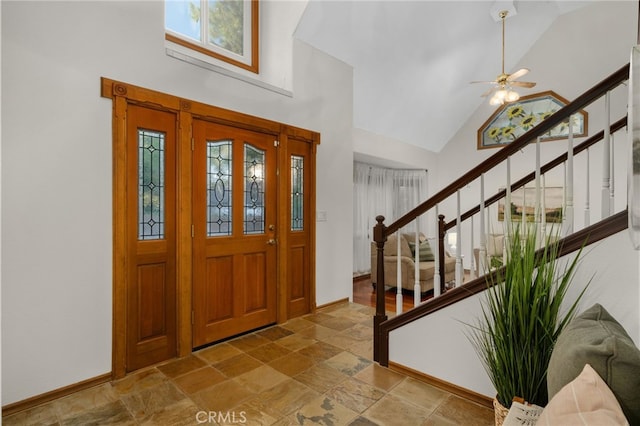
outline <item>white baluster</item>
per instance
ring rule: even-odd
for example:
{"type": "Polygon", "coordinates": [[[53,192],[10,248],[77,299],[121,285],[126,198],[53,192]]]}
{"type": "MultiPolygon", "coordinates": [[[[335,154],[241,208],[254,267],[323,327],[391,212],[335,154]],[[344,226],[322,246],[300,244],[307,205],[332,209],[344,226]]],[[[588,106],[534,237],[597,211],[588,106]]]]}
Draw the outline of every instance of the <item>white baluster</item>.
{"type": "Polygon", "coordinates": [[[574,147],[574,139],[573,134],[572,115],[569,118],[569,129],[567,153],[566,172],[566,213],[565,217],[566,221],[566,235],[572,234],[574,229],[574,192],[574,157],[573,153],[574,147]]]}
{"type": "Polygon", "coordinates": [[[523,197],[522,204],[521,221],[523,228],[525,228],[527,223],[526,208],[527,192],[526,187],[523,186],[522,189],[523,197]]]}
{"type": "MultiPolygon", "coordinates": [[[[511,166],[510,157],[508,157],[506,163],[507,170],[506,181],[505,207],[504,216],[504,220],[503,225],[505,229],[504,236],[505,236],[503,240],[505,248],[510,246],[511,233],[513,229],[511,221],[511,166]]],[[[504,250],[504,261],[506,261],[510,254],[508,250],[504,250]]]]}
{"type": "Polygon", "coordinates": [[[441,280],[440,271],[440,246],[439,233],[438,204],[435,207],[436,226],[435,239],[435,244],[431,247],[435,247],[434,254],[434,282],[433,286],[434,298],[435,298],[441,295],[441,288],[440,284],[441,280]]]}
{"type": "Polygon", "coordinates": [[[589,148],[587,148],[586,153],[586,179],[585,186],[586,190],[585,199],[584,222],[584,227],[588,227],[590,224],[590,161],[589,148]]]}
{"type": "Polygon", "coordinates": [[[541,200],[541,208],[542,212],[541,221],[541,243],[546,243],[546,238],[547,234],[546,227],[546,201],[545,203],[546,197],[546,183],[545,185],[546,180],[545,175],[541,175],[541,180],[542,193],[541,200]]]}
{"type": "Polygon", "coordinates": [[[396,302],[396,312],[398,315],[402,313],[403,301],[402,290],[402,286],[401,249],[401,230],[397,230],[397,268],[396,283],[397,287],[396,302]]]}
{"type": "Polygon", "coordinates": [[[603,147],[603,160],[601,201],[602,205],[601,210],[601,218],[604,219],[610,215],[610,178],[611,174],[610,165],[610,150],[611,152],[610,143],[610,94],[608,91],[605,95],[605,121],[603,147]]]}
{"type": "MultiPolygon", "coordinates": [[[[613,215],[615,208],[615,202],[614,198],[615,194],[615,168],[614,162],[615,154],[614,156],[615,148],[615,135],[611,135],[611,140],[610,163],[610,188],[609,215],[613,215]]],[[[609,127],[608,121],[606,126],[609,127]]]]}
{"type": "Polygon", "coordinates": [[[457,191],[457,211],[456,234],[456,257],[455,280],[455,286],[457,287],[462,285],[463,277],[463,269],[461,249],[462,247],[461,240],[462,242],[461,233],[461,218],[460,195],[460,188],[457,191]]]}
{"type": "Polygon", "coordinates": [[[469,219],[470,221],[470,254],[471,252],[470,260],[469,265],[470,263],[470,279],[472,280],[476,278],[475,261],[474,254],[473,256],[474,248],[474,224],[473,226],[474,220],[472,215],[469,219]]]}
{"type": "Polygon", "coordinates": [[[420,253],[419,226],[419,222],[417,217],[416,219],[415,245],[414,262],[415,267],[414,272],[415,277],[414,288],[414,306],[418,306],[421,302],[421,297],[420,274],[420,253]]]}
{"type": "Polygon", "coordinates": [[[478,261],[478,268],[479,274],[484,274],[487,270],[486,257],[487,253],[486,248],[486,240],[485,217],[485,211],[484,178],[484,172],[480,177],[480,243],[478,261]]]}
{"type": "Polygon", "coordinates": [[[541,246],[543,241],[541,232],[542,232],[541,226],[542,220],[541,215],[544,215],[544,210],[541,209],[542,205],[541,199],[542,197],[541,178],[540,153],[541,137],[538,137],[536,141],[536,149],[535,172],[535,193],[534,216],[534,222],[536,225],[536,240],[539,246],[541,246]]]}

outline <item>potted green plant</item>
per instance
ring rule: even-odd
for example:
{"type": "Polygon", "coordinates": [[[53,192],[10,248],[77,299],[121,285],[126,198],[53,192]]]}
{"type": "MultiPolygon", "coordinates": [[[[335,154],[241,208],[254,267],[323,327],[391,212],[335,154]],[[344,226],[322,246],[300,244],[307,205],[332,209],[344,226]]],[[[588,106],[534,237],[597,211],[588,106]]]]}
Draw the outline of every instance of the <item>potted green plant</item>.
{"type": "MultiPolygon", "coordinates": [[[[575,274],[581,252],[570,261],[560,261],[557,235],[545,238],[544,244],[539,244],[538,229],[535,224],[523,225],[524,233],[519,225],[507,233],[505,258],[503,266],[485,275],[488,288],[482,303],[482,313],[475,324],[469,324],[468,335],[488,374],[497,392],[496,399],[503,406],[509,408],[514,397],[523,398],[527,403],[545,406],[548,401],[546,375],[550,357],[555,343],[561,331],[574,316],[578,302],[586,289],[586,285],[568,308],[562,304],[575,274]]],[[[497,410],[496,423],[501,424],[497,410]]]]}

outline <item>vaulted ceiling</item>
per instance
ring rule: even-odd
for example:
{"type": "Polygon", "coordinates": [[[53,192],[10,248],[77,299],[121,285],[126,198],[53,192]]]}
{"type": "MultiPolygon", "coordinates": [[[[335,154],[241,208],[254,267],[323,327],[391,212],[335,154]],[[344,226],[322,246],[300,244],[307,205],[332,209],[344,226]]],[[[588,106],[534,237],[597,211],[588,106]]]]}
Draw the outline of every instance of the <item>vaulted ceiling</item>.
{"type": "Polygon", "coordinates": [[[502,28],[496,12],[508,8],[516,8],[506,21],[505,72],[510,73],[521,67],[535,68],[535,64],[520,64],[521,58],[560,15],[585,5],[588,1],[417,1],[367,1],[352,0],[348,1],[310,1],[297,28],[295,37],[351,65],[354,70],[354,127],[437,152],[451,139],[459,128],[486,98],[480,97],[490,86],[469,84],[474,80],[493,80],[500,72],[501,64],[502,28]]]}

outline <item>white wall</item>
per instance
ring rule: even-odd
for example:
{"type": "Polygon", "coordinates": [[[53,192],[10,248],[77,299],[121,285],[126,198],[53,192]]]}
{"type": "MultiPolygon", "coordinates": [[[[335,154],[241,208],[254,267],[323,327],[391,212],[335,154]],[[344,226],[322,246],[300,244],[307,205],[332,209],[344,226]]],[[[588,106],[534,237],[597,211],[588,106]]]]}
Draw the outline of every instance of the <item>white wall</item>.
{"type": "MultiPolygon", "coordinates": [[[[466,324],[474,324],[480,316],[480,303],[484,296],[477,295],[450,307],[444,309],[400,329],[390,332],[390,360],[492,398],[496,393],[465,333],[466,324]]],[[[640,328],[638,320],[640,289],[638,282],[638,268],[640,264],[638,254],[632,249],[627,232],[622,232],[589,247],[584,253],[570,291],[566,300],[574,300],[575,295],[591,279],[591,283],[580,304],[579,313],[596,303],[603,305],[621,324],[638,345],[639,344],[640,328]]]]}
{"type": "MultiPolygon", "coordinates": [[[[100,76],[321,132],[322,141],[318,149],[317,207],[327,212],[327,222],[318,223],[317,256],[317,304],[322,304],[351,296],[351,186],[342,184],[352,180],[352,68],[302,43],[291,43],[291,51],[274,52],[284,57],[283,66],[292,63],[293,97],[284,96],[177,60],[165,54],[162,2],[1,2],[2,11],[2,247],[2,404],[8,404],[111,371],[112,277],[112,224],[111,99],[100,98],[100,76]]],[[[278,22],[279,28],[263,26],[264,31],[292,31],[305,4],[298,2],[265,2],[262,8],[263,22],[278,22]]]]}

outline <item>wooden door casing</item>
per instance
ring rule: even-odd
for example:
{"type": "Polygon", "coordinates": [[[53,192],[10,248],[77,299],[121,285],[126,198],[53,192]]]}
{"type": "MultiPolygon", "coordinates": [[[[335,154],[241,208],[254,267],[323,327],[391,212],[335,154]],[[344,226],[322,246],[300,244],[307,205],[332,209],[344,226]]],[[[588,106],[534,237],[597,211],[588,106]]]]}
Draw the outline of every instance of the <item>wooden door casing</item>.
{"type": "MultiPolygon", "coordinates": [[[[315,196],[315,153],[321,137],[318,133],[265,119],[201,103],[103,77],[101,81],[101,95],[112,100],[113,150],[113,329],[112,375],[114,379],[123,378],[127,372],[136,369],[136,363],[129,363],[128,356],[131,346],[143,348],[128,337],[145,336],[148,349],[161,340],[150,337],[168,332],[167,337],[175,330],[176,340],[164,347],[172,349],[153,359],[188,356],[192,351],[196,332],[192,323],[199,298],[195,296],[194,272],[195,266],[195,218],[193,146],[193,123],[200,120],[269,135],[278,140],[277,163],[280,173],[276,188],[277,208],[273,234],[276,271],[276,301],[276,318],[269,317],[267,323],[284,322],[305,309],[299,310],[288,303],[289,299],[301,300],[302,288],[290,291],[289,277],[305,277],[297,283],[309,283],[310,311],[315,308],[315,196]],[[130,171],[132,154],[128,150],[129,133],[136,108],[147,109],[172,117],[173,127],[167,131],[176,133],[175,162],[175,206],[174,238],[163,249],[160,242],[139,245],[143,248],[139,253],[131,248],[139,243],[130,241],[132,225],[131,210],[138,208],[131,195],[130,171]],[[308,144],[310,156],[309,242],[289,245],[288,214],[288,139],[308,144]],[[138,293],[131,292],[135,287],[148,295],[136,300],[156,300],[145,308],[141,330],[129,323],[130,311],[138,293]],[[287,261],[289,256],[309,259],[308,264],[287,261]],[[148,306],[159,306],[165,304],[164,317],[148,306]],[[165,255],[154,258],[152,253],[154,249],[167,250],[165,255]],[[151,284],[167,279],[161,292],[151,284]],[[166,296],[176,297],[173,305],[166,296]]],[[[255,264],[273,264],[265,258],[261,260],[260,249],[256,249],[241,264],[253,262],[251,282],[261,282],[261,274],[273,275],[255,264]]],[[[262,311],[262,287],[256,285],[253,290],[247,292],[243,305],[256,314],[262,311]]],[[[239,264],[230,253],[232,261],[220,256],[216,262],[209,265],[210,274],[217,277],[226,275],[216,273],[239,264]]],[[[222,281],[214,285],[229,289],[229,285],[222,281]]],[[[216,297],[227,297],[224,292],[218,292],[216,297]]],[[[209,312],[211,316],[220,316],[221,312],[209,312]]]]}

